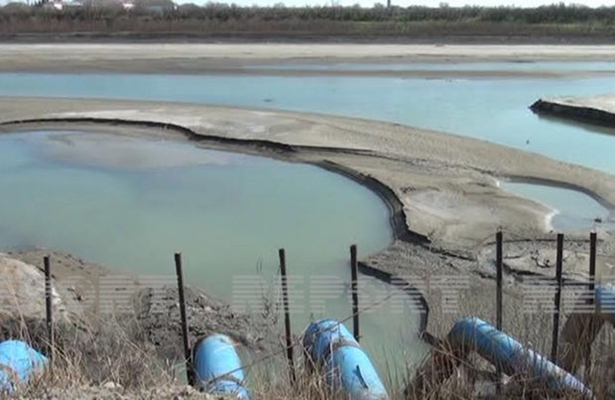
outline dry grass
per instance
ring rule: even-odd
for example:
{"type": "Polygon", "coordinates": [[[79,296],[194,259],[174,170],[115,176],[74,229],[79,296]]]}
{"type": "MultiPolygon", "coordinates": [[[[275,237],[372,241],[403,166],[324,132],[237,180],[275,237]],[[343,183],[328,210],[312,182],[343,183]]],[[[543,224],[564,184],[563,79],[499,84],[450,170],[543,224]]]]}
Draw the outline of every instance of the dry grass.
{"type": "MultiPolygon", "coordinates": [[[[40,398],[51,389],[69,389],[73,387],[100,386],[110,383],[118,385],[127,390],[141,390],[153,387],[177,384],[176,371],[173,363],[167,364],[157,356],[155,347],[140,339],[139,327],[129,319],[116,319],[110,317],[89,324],[77,326],[70,324],[62,324],[55,326],[55,343],[51,365],[42,376],[37,377],[21,394],[29,397],[40,398]]],[[[45,351],[48,347],[46,329],[42,320],[23,320],[3,320],[0,335],[0,340],[11,338],[24,340],[37,349],[45,351]]]]}
{"type": "MultiPolygon", "coordinates": [[[[451,350],[447,343],[442,341],[440,349],[433,351],[449,361],[449,370],[443,373],[452,375],[441,384],[432,384],[441,381],[438,374],[443,374],[442,368],[436,371],[428,369],[425,373],[427,383],[419,395],[409,395],[407,399],[461,399],[494,398],[496,375],[495,367],[475,354],[466,359],[460,359],[458,354],[451,350]],[[453,365],[456,361],[461,364],[458,368],[453,365]]],[[[553,321],[553,314],[543,310],[536,313],[523,312],[522,296],[517,292],[507,293],[505,289],[505,303],[509,311],[504,313],[503,330],[528,348],[548,358],[551,352],[553,321]]],[[[591,348],[590,370],[586,370],[585,360],[579,360],[580,368],[573,374],[589,387],[596,399],[615,399],[615,331],[610,324],[605,323],[591,348]]],[[[502,392],[504,398],[527,399],[574,399],[586,397],[574,392],[555,392],[547,388],[545,382],[533,381],[528,376],[505,376],[502,392]]],[[[460,315],[477,316],[491,323],[495,321],[495,295],[495,287],[484,286],[483,290],[489,291],[485,297],[478,297],[480,303],[462,303],[460,315]]],[[[560,319],[558,360],[567,349],[563,346],[562,335],[563,327],[571,314],[563,313],[560,319]]],[[[451,326],[451,320],[441,323],[430,324],[430,329],[443,335],[451,326]]],[[[427,358],[424,364],[430,366],[431,359],[427,358]]]]}
{"type": "MultiPolygon", "coordinates": [[[[121,388],[121,392],[126,395],[164,388],[184,388],[182,360],[162,358],[156,346],[148,341],[148,337],[134,316],[113,317],[107,316],[102,319],[93,319],[86,324],[56,324],[56,340],[52,365],[43,375],[35,378],[28,387],[22,388],[18,394],[24,398],[47,398],[48,393],[86,387],[103,387],[110,382],[121,388]]],[[[473,355],[461,361],[460,367],[450,366],[450,378],[442,380],[436,375],[443,371],[428,371],[428,382],[419,393],[408,393],[404,390],[413,379],[407,371],[398,371],[392,366],[386,371],[379,371],[388,385],[392,399],[460,399],[493,398],[495,368],[477,356],[473,355]],[[406,380],[400,381],[397,376],[408,376],[406,380]]],[[[344,396],[330,391],[323,376],[306,359],[298,345],[295,351],[298,383],[290,385],[283,352],[265,359],[260,357],[254,361],[244,359],[249,380],[247,384],[254,399],[333,400],[344,396]]],[[[548,356],[551,346],[552,315],[547,313],[523,314],[521,298],[507,294],[506,301],[510,308],[505,314],[504,330],[526,346],[548,356]]],[[[590,386],[597,399],[615,398],[615,344],[612,327],[605,325],[593,346],[591,370],[588,374],[582,366],[577,375],[590,386]]],[[[11,338],[22,339],[41,351],[47,348],[44,321],[19,318],[0,321],[0,341],[11,338]]],[[[503,392],[506,398],[530,399],[537,398],[580,398],[576,393],[555,393],[523,376],[505,377],[503,392]]],[[[461,302],[460,315],[477,316],[493,322],[494,308],[491,293],[487,293],[484,304],[461,302]]],[[[430,332],[447,332],[451,325],[448,319],[432,320],[430,332]]],[[[443,345],[438,354],[452,360],[458,355],[443,345]]],[[[168,337],[168,342],[179,341],[180,337],[168,337]]],[[[562,327],[567,316],[562,316],[562,327]]],[[[485,290],[493,290],[485,285],[485,290]]]]}
{"type": "MultiPolygon", "coordinates": [[[[182,387],[181,368],[176,367],[179,360],[162,360],[152,345],[143,340],[138,327],[129,319],[114,319],[110,317],[86,328],[69,325],[57,326],[57,338],[52,367],[19,392],[22,398],[45,398],[52,391],[67,390],[78,387],[101,387],[110,382],[120,386],[123,394],[138,393],[155,388],[182,387]]],[[[279,355],[249,370],[248,386],[254,399],[330,400],[344,398],[339,394],[331,393],[323,376],[317,372],[302,354],[298,354],[297,367],[298,382],[293,386],[289,383],[283,355],[279,355]]],[[[403,394],[406,383],[397,382],[391,395],[391,399],[458,399],[491,398],[494,386],[492,379],[496,375],[493,367],[475,355],[463,361],[459,368],[454,369],[452,376],[441,384],[429,385],[419,395],[403,394]]],[[[615,352],[612,332],[604,328],[594,347],[593,368],[588,380],[597,398],[614,398],[610,386],[613,379],[613,356],[615,352]]],[[[512,335],[521,339],[526,338],[533,348],[538,349],[544,353],[549,347],[550,318],[535,316],[525,316],[516,320],[511,318],[508,322],[512,335]]],[[[45,349],[47,344],[44,324],[40,321],[3,321],[0,339],[19,338],[27,341],[37,348],[45,349]]],[[[570,393],[554,393],[532,383],[523,376],[507,377],[508,384],[504,389],[506,398],[530,399],[535,398],[581,398],[570,393]]],[[[446,356],[454,356],[452,351],[446,356]]]]}

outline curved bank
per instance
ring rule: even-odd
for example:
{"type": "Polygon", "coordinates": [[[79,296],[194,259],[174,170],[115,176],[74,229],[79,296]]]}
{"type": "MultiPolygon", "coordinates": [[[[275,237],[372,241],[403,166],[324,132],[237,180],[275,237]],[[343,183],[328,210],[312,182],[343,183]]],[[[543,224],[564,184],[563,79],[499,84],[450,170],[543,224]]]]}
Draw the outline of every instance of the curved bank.
{"type": "MultiPolygon", "coordinates": [[[[0,99],[0,129],[11,130],[51,124],[76,126],[92,124],[110,127],[122,134],[135,134],[124,128],[147,128],[149,134],[177,140],[179,131],[186,138],[206,147],[260,155],[296,162],[311,163],[344,175],[374,190],[385,202],[389,208],[396,241],[382,253],[389,253],[388,261],[407,243],[423,249],[418,251],[428,266],[432,257],[474,261],[473,248],[504,223],[510,223],[509,228],[527,237],[538,237],[543,234],[544,214],[549,211],[531,201],[507,194],[497,188],[497,178],[512,176],[561,182],[580,187],[611,204],[615,204],[615,183],[609,174],[482,141],[386,123],[309,114],[148,102],[20,98],[0,99]],[[443,212],[450,204],[451,200],[457,208],[454,216],[443,212]],[[458,218],[467,215],[474,218],[458,218]]],[[[362,271],[389,282],[410,266],[399,259],[395,265],[377,264],[371,260],[362,264],[362,271]]],[[[418,304],[425,312],[421,321],[421,331],[427,327],[427,300],[421,295],[418,304]]],[[[419,292],[408,284],[408,290],[415,295],[419,292]]]]}

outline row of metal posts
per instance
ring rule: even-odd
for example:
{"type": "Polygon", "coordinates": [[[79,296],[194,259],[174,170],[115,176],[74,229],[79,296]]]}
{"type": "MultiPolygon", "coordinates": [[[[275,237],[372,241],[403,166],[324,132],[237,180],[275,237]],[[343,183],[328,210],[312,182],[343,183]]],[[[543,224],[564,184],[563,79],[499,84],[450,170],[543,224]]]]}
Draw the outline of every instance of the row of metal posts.
{"type": "MultiPolygon", "coordinates": [[[[563,284],[563,274],[562,276],[564,235],[560,233],[557,237],[556,274],[556,290],[554,298],[554,305],[551,358],[554,363],[557,359],[559,330],[561,308],[561,296],[563,284]]],[[[279,256],[283,304],[285,319],[286,353],[291,381],[294,383],[296,379],[290,318],[287,273],[285,249],[279,249],[279,256]]],[[[191,363],[190,344],[189,340],[182,266],[182,258],[180,253],[175,253],[175,260],[178,288],[183,344],[186,362],[187,377],[189,384],[194,385],[195,381],[191,363]]],[[[496,328],[502,331],[503,279],[503,233],[499,230],[496,235],[496,328]]],[[[53,358],[54,340],[52,305],[51,267],[49,256],[44,256],[44,263],[46,307],[46,325],[48,337],[48,346],[47,353],[49,357],[53,358]]],[[[357,341],[360,341],[359,326],[358,277],[357,246],[353,244],[350,249],[351,282],[353,329],[353,333],[357,341]]],[[[589,272],[589,288],[591,294],[595,292],[596,250],[597,236],[594,231],[590,235],[589,272]]],[[[588,369],[589,367],[591,349],[587,348],[586,359],[588,369]]],[[[595,300],[592,296],[588,301],[589,305],[595,305],[595,300]]],[[[501,372],[498,366],[497,375],[501,377],[501,372]]],[[[501,389],[498,382],[497,391],[501,389]]]]}
{"type": "MultiPolygon", "coordinates": [[[[175,253],[174,257],[176,270],[178,290],[183,346],[186,363],[186,370],[187,382],[193,387],[196,383],[196,379],[192,366],[192,358],[189,337],[189,329],[187,317],[181,253],[175,253]]],[[[294,359],[290,315],[290,309],[288,291],[288,285],[285,250],[280,248],[279,253],[280,270],[285,327],[286,353],[291,381],[294,385],[296,378],[294,364],[294,359]]],[[[54,349],[54,338],[52,304],[52,297],[51,266],[49,256],[44,256],[44,262],[46,313],[46,326],[48,338],[47,354],[52,360],[54,349]]],[[[358,277],[357,245],[350,246],[352,301],[353,331],[355,338],[359,341],[358,277]]]]}
{"type": "MultiPolygon", "coordinates": [[[[554,309],[552,329],[552,342],[550,358],[552,362],[557,363],[559,339],[559,330],[561,310],[561,299],[563,283],[563,257],[564,235],[560,232],[557,236],[556,267],[556,289],[554,299],[554,309]]],[[[496,235],[496,328],[501,331],[502,329],[503,281],[503,234],[499,230],[496,235]]],[[[597,236],[596,232],[590,232],[590,239],[589,266],[589,291],[594,294],[587,301],[590,306],[595,305],[595,285],[596,263],[596,254],[597,236]]],[[[586,350],[586,367],[589,371],[591,350],[589,345],[586,350]]],[[[500,368],[496,366],[497,370],[498,380],[496,387],[498,393],[501,389],[500,383],[501,373],[500,368]]]]}

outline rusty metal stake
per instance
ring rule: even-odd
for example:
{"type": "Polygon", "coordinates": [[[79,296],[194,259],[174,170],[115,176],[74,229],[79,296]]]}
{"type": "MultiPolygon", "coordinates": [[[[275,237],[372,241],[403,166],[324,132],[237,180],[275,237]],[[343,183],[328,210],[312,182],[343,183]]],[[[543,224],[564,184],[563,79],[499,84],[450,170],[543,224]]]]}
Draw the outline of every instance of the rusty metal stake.
{"type": "MultiPolygon", "coordinates": [[[[502,329],[502,316],[503,296],[503,235],[500,229],[496,234],[496,328],[501,331],[502,329]]],[[[502,376],[501,365],[497,364],[496,367],[496,374],[497,378],[496,387],[496,394],[501,394],[501,382],[502,376]]]]}
{"type": "MultiPolygon", "coordinates": [[[[591,293],[591,297],[587,301],[588,305],[593,309],[592,314],[595,314],[596,297],[595,286],[596,264],[597,242],[597,232],[590,232],[589,273],[589,293],[591,293]]],[[[586,379],[590,376],[591,370],[591,344],[589,341],[586,346],[585,361],[585,375],[586,379]]],[[[594,329],[594,315],[591,317],[589,326],[585,327],[586,332],[589,333],[594,329]]]]}
{"type": "Polygon", "coordinates": [[[44,260],[45,288],[46,310],[46,324],[48,339],[48,347],[47,354],[50,359],[54,358],[53,357],[54,349],[54,334],[53,323],[52,300],[52,291],[51,272],[50,257],[45,255],[44,260]]]}
{"type": "Polygon", "coordinates": [[[350,248],[351,260],[351,282],[352,304],[353,326],[353,333],[355,338],[359,343],[360,339],[359,318],[359,310],[358,287],[358,271],[357,250],[357,246],[353,244],[350,248]]]}
{"type": "Polygon", "coordinates": [[[182,258],[181,253],[175,253],[174,257],[175,261],[176,270],[178,286],[180,312],[183,342],[186,367],[186,371],[187,381],[189,385],[194,386],[194,376],[192,367],[189,338],[188,336],[189,332],[186,311],[185,297],[182,264],[182,258]]]}
{"type": "Polygon", "coordinates": [[[287,358],[291,382],[294,385],[296,381],[296,377],[294,365],[294,356],[292,342],[292,338],[288,291],[288,281],[286,267],[285,249],[279,249],[279,256],[281,276],[282,288],[283,304],[285,316],[285,325],[286,347],[287,358]]]}
{"type": "Polygon", "coordinates": [[[563,253],[564,235],[560,233],[557,236],[557,245],[556,268],[556,284],[557,284],[554,302],[555,311],[553,317],[552,347],[551,352],[551,361],[557,363],[559,332],[559,326],[561,303],[561,295],[563,283],[562,273],[563,265],[563,253]]]}

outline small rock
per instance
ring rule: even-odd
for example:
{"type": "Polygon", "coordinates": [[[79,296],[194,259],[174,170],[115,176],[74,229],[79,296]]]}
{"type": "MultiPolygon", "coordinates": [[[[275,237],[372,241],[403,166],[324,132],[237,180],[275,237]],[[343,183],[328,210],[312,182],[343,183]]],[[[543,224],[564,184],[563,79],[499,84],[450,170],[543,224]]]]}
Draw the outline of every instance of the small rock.
{"type": "Polygon", "coordinates": [[[110,390],[112,390],[121,389],[121,385],[117,384],[113,382],[106,382],[103,386],[103,388],[110,390]]]}

